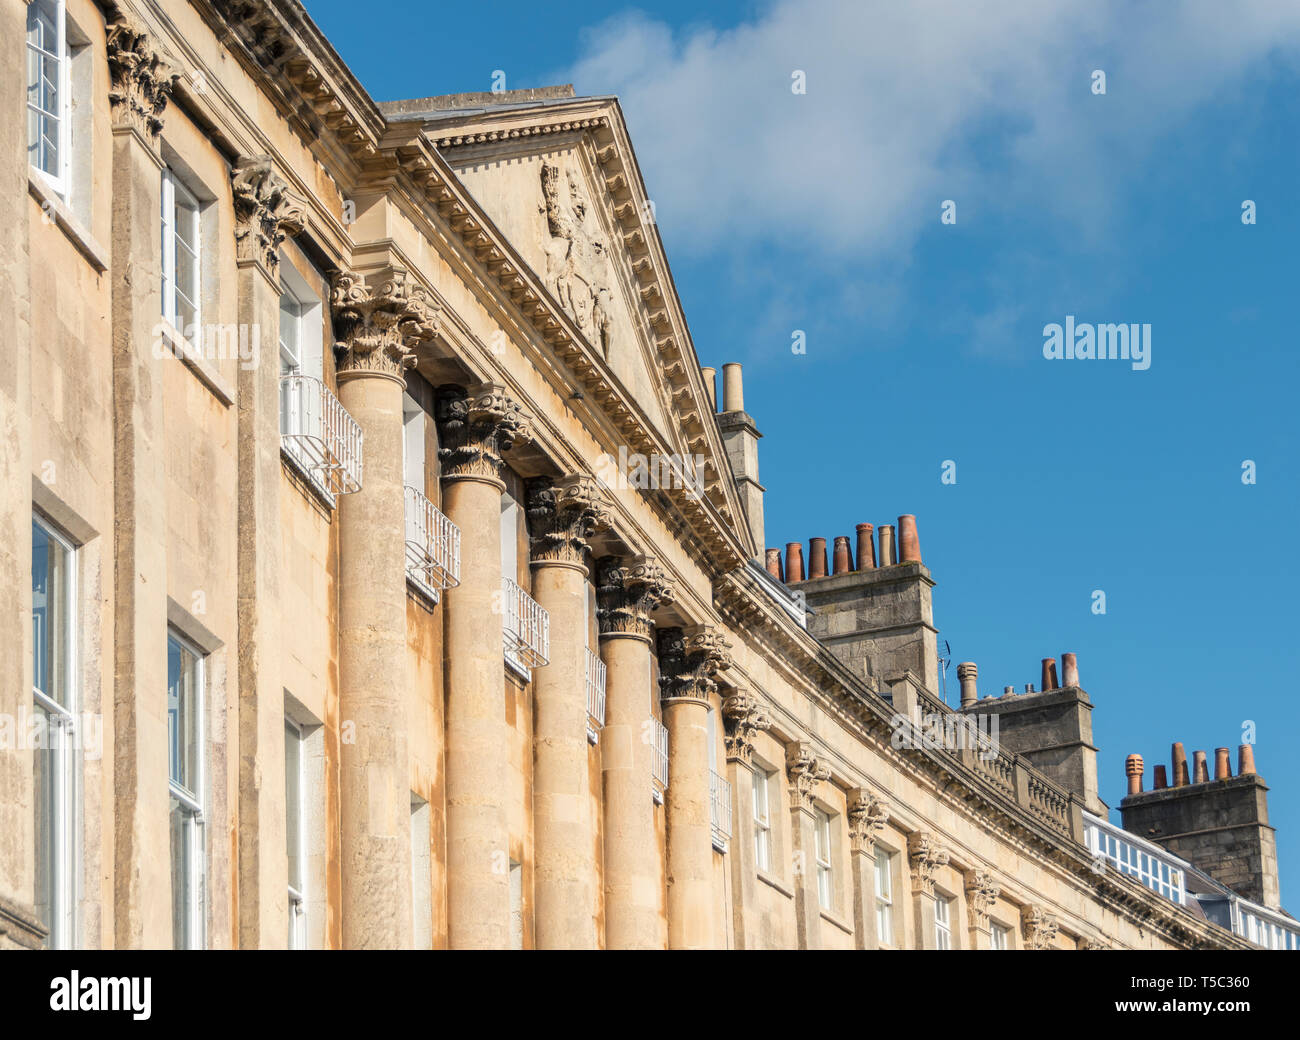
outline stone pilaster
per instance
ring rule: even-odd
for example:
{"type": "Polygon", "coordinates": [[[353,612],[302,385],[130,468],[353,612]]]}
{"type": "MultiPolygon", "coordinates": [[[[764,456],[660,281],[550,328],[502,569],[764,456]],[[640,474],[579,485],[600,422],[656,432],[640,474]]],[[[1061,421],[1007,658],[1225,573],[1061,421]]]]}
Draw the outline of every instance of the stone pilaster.
{"type": "Polygon", "coordinates": [[[771,728],[772,720],[761,708],[758,698],[746,689],[734,689],[723,699],[721,708],[725,729],[727,776],[733,791],[733,825],[735,832],[729,855],[732,877],[732,909],[734,942],[737,949],[750,948],[756,940],[749,918],[757,901],[754,823],[752,809],[754,776],[752,762],[754,734],[771,728]]]}
{"type": "Polygon", "coordinates": [[[528,418],[501,385],[480,383],[469,387],[440,386],[436,399],[445,514],[461,529],[462,583],[445,593],[446,718],[445,735],[448,933],[451,948],[506,948],[510,939],[509,834],[504,780],[509,766],[502,625],[501,588],[500,508],[505,462],[502,453],[528,436],[528,418]]]}
{"type": "Polygon", "coordinates": [[[549,663],[534,674],[534,764],[533,785],[535,942],[538,949],[593,949],[601,945],[596,926],[599,905],[595,850],[597,827],[591,808],[585,687],[587,570],[588,538],[596,531],[609,527],[610,518],[604,496],[594,478],[578,474],[559,479],[535,478],[527,483],[526,505],[531,542],[534,598],[550,615],[553,638],[549,663]]]}
{"type": "Polygon", "coordinates": [[[434,333],[434,315],[423,292],[404,271],[389,270],[364,281],[350,271],[337,275],[330,293],[338,362],[339,401],[361,428],[364,448],[362,490],[339,498],[340,578],[339,624],[340,726],[350,726],[355,739],[340,743],[340,785],[343,943],[346,948],[403,948],[412,945],[409,768],[405,722],[407,673],[402,401],[403,371],[414,363],[414,346],[434,333]]]}
{"type": "Polygon", "coordinates": [[[662,949],[662,897],[652,854],[656,841],[652,788],[651,708],[653,703],[652,676],[652,611],[673,600],[673,586],[655,559],[646,555],[624,558],[606,556],[597,561],[596,580],[601,655],[606,665],[606,721],[601,736],[604,807],[604,854],[605,940],[608,949],[662,949]]]}
{"type": "Polygon", "coordinates": [[[728,645],[719,630],[706,626],[660,629],[657,644],[660,669],[660,696],[669,739],[669,785],[665,795],[668,836],[668,906],[669,946],[673,949],[707,949],[719,945],[719,909],[713,902],[708,727],[709,696],[716,691],[715,674],[730,665],[728,645]]]}
{"type": "Polygon", "coordinates": [[[880,945],[875,908],[875,839],[888,823],[889,811],[884,801],[863,787],[848,791],[847,812],[850,841],[854,910],[854,932],[856,949],[878,949],[880,945]]]}
{"type": "Polygon", "coordinates": [[[971,949],[991,949],[990,914],[1000,893],[1001,885],[988,870],[977,868],[965,872],[965,889],[971,949]]]}
{"type": "Polygon", "coordinates": [[[106,26],[112,119],[111,312],[113,369],[114,487],[114,792],[114,935],[118,947],[168,948],[172,943],[170,849],[168,818],[167,654],[165,437],[163,391],[165,361],[151,350],[161,313],[161,160],[158,134],[175,78],[150,35],[120,12],[106,26]]]}
{"type": "Polygon", "coordinates": [[[241,159],[232,172],[232,193],[236,218],[238,321],[261,346],[255,365],[241,364],[238,374],[238,733],[238,941],[241,948],[284,947],[287,938],[286,843],[283,786],[273,781],[284,773],[284,695],[280,672],[281,561],[279,375],[276,351],[280,320],[279,246],[287,236],[302,230],[303,207],[275,172],[268,156],[241,159]]]}
{"type": "Polygon", "coordinates": [[[813,745],[805,741],[797,741],[786,746],[786,770],[790,800],[791,828],[794,862],[793,874],[798,943],[800,949],[816,949],[820,947],[820,904],[816,872],[814,798],[819,784],[830,777],[830,769],[817,758],[813,745]]]}
{"type": "Polygon", "coordinates": [[[1021,911],[1021,928],[1025,949],[1036,950],[1048,949],[1052,947],[1058,933],[1059,928],[1057,916],[1040,905],[1027,905],[1021,911]]]}
{"type": "MultiPolygon", "coordinates": [[[[27,178],[26,63],[19,58],[26,33],[26,3],[12,0],[0,6],[0,39],[8,40],[9,60],[0,64],[0,103],[7,117],[0,121],[0,325],[5,335],[5,355],[0,367],[0,499],[6,505],[0,512],[0,615],[11,622],[0,626],[0,659],[10,663],[0,674],[0,713],[15,720],[32,702],[32,632],[31,617],[31,524],[32,472],[30,268],[27,178]]],[[[0,747],[0,841],[0,947],[40,945],[47,932],[34,916],[35,881],[33,849],[35,845],[33,759],[30,751],[8,746],[0,747]]]]}
{"type": "Polygon", "coordinates": [[[935,949],[935,873],[949,862],[950,854],[939,842],[937,836],[927,832],[915,832],[909,835],[908,847],[914,902],[918,932],[918,946],[923,949],[935,949]]]}

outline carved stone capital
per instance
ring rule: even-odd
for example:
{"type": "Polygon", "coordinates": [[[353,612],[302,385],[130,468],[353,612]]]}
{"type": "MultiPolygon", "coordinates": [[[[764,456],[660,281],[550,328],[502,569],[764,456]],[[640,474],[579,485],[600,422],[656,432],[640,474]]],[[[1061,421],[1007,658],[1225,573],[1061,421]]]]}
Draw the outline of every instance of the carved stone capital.
{"type": "Polygon", "coordinates": [[[607,556],[597,561],[596,573],[598,622],[601,635],[634,635],[649,639],[651,634],[650,614],[660,605],[673,602],[673,585],[654,557],[641,555],[628,558],[607,556]]]}
{"type": "Polygon", "coordinates": [[[427,293],[406,271],[394,268],[363,280],[356,272],[344,271],[335,276],[331,290],[330,301],[336,339],[336,351],[340,353],[339,372],[368,372],[402,378],[402,373],[415,364],[414,348],[421,342],[431,338],[436,330],[438,309],[430,301],[427,293]]]}
{"type": "Polygon", "coordinates": [[[147,142],[156,147],[163,124],[162,118],[178,76],[156,48],[150,33],[119,10],[115,10],[106,27],[106,54],[110,77],[109,97],[113,126],[117,128],[135,128],[147,142]]]}
{"type": "Polygon", "coordinates": [[[758,700],[750,691],[738,689],[722,701],[722,714],[724,719],[727,760],[740,762],[748,766],[752,761],[753,737],[756,732],[765,731],[771,727],[773,721],[761,708],[758,700]]]}
{"type": "Polygon", "coordinates": [[[1021,922],[1025,948],[1037,950],[1048,948],[1056,937],[1059,928],[1056,916],[1039,905],[1029,905],[1022,909],[1021,922]]]}
{"type": "Polygon", "coordinates": [[[526,485],[526,506],[529,525],[533,563],[561,563],[583,566],[588,548],[587,539],[595,532],[610,527],[611,518],[606,497],[596,479],[583,475],[572,475],[560,478],[540,477],[529,480],[526,485]]]}
{"type": "Polygon", "coordinates": [[[286,238],[298,234],[304,227],[305,206],[275,171],[268,155],[240,159],[231,173],[232,199],[236,220],[236,255],[238,264],[259,263],[273,275],[278,271],[280,246],[286,238]]]}
{"type": "Polygon", "coordinates": [[[730,666],[729,645],[717,629],[703,625],[686,628],[666,628],[659,631],[657,648],[660,667],[660,686],[662,700],[685,699],[696,699],[704,701],[717,689],[715,678],[718,672],[730,666]]]}
{"type": "Polygon", "coordinates": [[[789,782],[790,806],[792,810],[812,811],[813,800],[818,784],[830,778],[830,769],[817,758],[812,743],[805,741],[797,741],[786,746],[786,771],[789,782]]]}
{"type": "Polygon", "coordinates": [[[438,453],[444,480],[479,478],[500,481],[504,465],[503,454],[515,444],[529,440],[530,418],[499,384],[483,383],[464,388],[454,385],[439,386],[435,403],[435,413],[441,446],[438,453]]]}
{"type": "Polygon", "coordinates": [[[1113,948],[1110,942],[1103,938],[1093,937],[1081,937],[1078,942],[1077,949],[1082,950],[1109,950],[1113,948]]]}
{"type": "Polygon", "coordinates": [[[889,810],[884,801],[865,788],[856,788],[848,791],[847,812],[852,851],[863,853],[869,856],[874,855],[874,842],[876,837],[885,827],[889,818],[889,810]]]}
{"type": "Polygon", "coordinates": [[[948,864],[950,857],[948,850],[940,845],[937,836],[928,832],[914,832],[909,836],[908,847],[914,892],[927,895],[934,895],[934,876],[938,869],[948,864]]]}
{"type": "Polygon", "coordinates": [[[989,915],[1000,893],[1000,884],[989,871],[977,868],[967,871],[965,878],[965,888],[967,899],[968,916],[971,927],[987,930],[989,923],[989,915]]]}

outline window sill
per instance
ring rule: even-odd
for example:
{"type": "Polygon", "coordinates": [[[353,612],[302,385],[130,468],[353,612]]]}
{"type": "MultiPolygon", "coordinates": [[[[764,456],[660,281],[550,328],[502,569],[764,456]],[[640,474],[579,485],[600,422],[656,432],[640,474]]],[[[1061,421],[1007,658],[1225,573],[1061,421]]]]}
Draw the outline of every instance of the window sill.
{"type": "Polygon", "coordinates": [[[167,348],[175,358],[182,361],[208,390],[227,408],[235,403],[235,393],[209,362],[185,340],[182,334],[165,318],[160,318],[158,328],[167,348]]]}
{"type": "Polygon", "coordinates": [[[852,925],[842,919],[831,911],[824,909],[820,909],[820,918],[850,936],[854,934],[852,925]]]}
{"type": "Polygon", "coordinates": [[[109,265],[109,253],[90,233],[45,178],[28,166],[28,192],[41,206],[49,221],[59,227],[74,246],[92,266],[97,274],[106,273],[109,265]]]}
{"type": "Polygon", "coordinates": [[[792,899],[794,898],[794,893],[792,889],[788,887],[778,878],[760,869],[756,873],[758,880],[773,888],[786,897],[792,899]]]}

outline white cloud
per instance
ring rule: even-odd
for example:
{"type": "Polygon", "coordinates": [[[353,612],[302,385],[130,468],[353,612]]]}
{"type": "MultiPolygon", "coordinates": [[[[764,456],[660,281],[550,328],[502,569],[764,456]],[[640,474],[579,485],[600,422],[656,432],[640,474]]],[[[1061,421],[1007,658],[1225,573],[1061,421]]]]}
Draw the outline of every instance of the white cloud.
{"type": "Polygon", "coordinates": [[[961,0],[781,0],[750,22],[722,30],[698,27],[680,32],[641,14],[619,16],[586,33],[582,56],[569,73],[581,93],[619,93],[659,216],[677,247],[699,251],[795,241],[828,253],[879,259],[900,256],[925,226],[938,226],[940,201],[957,199],[959,217],[1027,201],[1066,219],[1073,231],[1096,235],[1162,133],[1279,57],[1293,67],[1300,52],[1300,5],[1291,0],[1257,0],[1228,5],[1219,0],[1143,4],[1076,0],[1009,0],[987,5],[961,0]],[[1089,75],[1095,67],[1107,73],[1107,96],[1092,96],[1089,75]],[[791,73],[806,72],[807,95],[791,93],[791,73]]]}

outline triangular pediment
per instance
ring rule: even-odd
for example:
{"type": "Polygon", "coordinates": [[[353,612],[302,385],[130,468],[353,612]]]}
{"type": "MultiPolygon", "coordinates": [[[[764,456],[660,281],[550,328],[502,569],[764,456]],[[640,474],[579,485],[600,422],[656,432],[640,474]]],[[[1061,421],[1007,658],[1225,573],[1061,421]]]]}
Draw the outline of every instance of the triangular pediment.
{"type": "Polygon", "coordinates": [[[429,99],[440,107],[421,113],[418,102],[401,102],[401,119],[421,118],[426,134],[479,205],[581,332],[585,342],[671,450],[683,457],[703,460],[707,502],[748,553],[754,552],[738,495],[695,353],[616,99],[556,97],[522,103],[453,105],[458,99],[429,99]]]}

